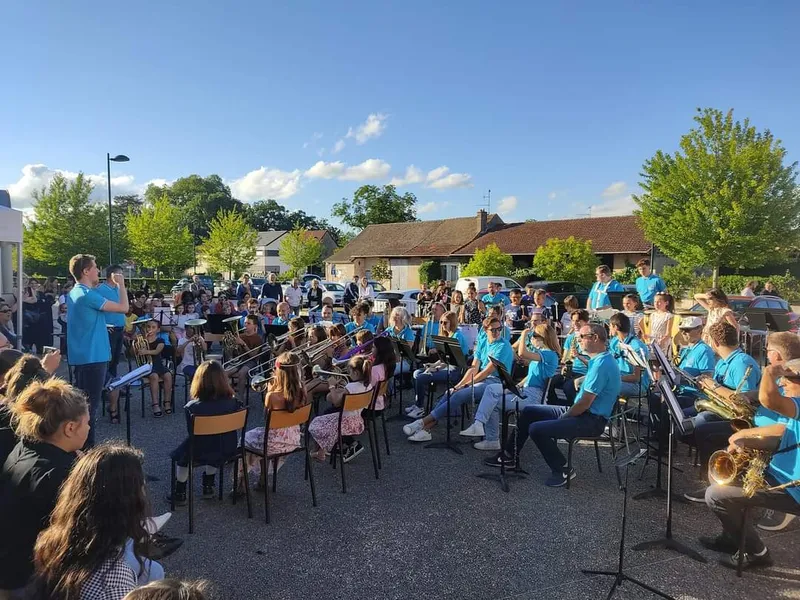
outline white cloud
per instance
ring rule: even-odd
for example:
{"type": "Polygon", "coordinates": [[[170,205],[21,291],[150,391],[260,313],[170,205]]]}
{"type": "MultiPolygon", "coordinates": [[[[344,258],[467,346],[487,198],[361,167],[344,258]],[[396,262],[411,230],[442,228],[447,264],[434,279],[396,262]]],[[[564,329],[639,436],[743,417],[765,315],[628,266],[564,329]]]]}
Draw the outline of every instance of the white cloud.
{"type": "Polygon", "coordinates": [[[440,206],[435,202],[428,202],[418,207],[416,211],[418,214],[422,214],[429,213],[436,211],[440,206]]]}
{"type": "Polygon", "coordinates": [[[253,201],[266,198],[272,198],[278,200],[286,199],[296,194],[300,187],[301,170],[297,169],[290,171],[283,171],[279,169],[267,168],[262,166],[258,169],[249,172],[242,177],[228,182],[234,197],[246,201],[253,201]]]}
{"type": "Polygon", "coordinates": [[[359,146],[366,143],[369,139],[379,137],[386,130],[386,122],[388,115],[381,113],[371,113],[367,118],[365,122],[358,126],[355,130],[351,127],[345,137],[354,139],[359,146]]]}
{"type": "Polygon", "coordinates": [[[513,196],[508,196],[501,199],[498,205],[497,212],[501,215],[506,215],[512,212],[516,209],[518,205],[518,201],[517,197],[513,196]]]}
{"type": "Polygon", "coordinates": [[[422,171],[413,165],[410,165],[406,170],[404,177],[394,177],[390,182],[391,185],[400,186],[412,184],[421,183],[424,179],[422,171]]]}
{"type": "Polygon", "coordinates": [[[603,198],[617,198],[624,195],[627,191],[627,184],[623,181],[617,181],[610,184],[602,193],[603,198]]]}
{"type": "Polygon", "coordinates": [[[333,154],[340,152],[345,147],[345,143],[344,139],[339,139],[334,145],[332,151],[333,154]]]}
{"type": "Polygon", "coordinates": [[[426,182],[430,183],[443,177],[449,172],[449,168],[446,166],[440,166],[428,172],[426,182]]]}
{"type": "Polygon", "coordinates": [[[338,179],[344,181],[360,181],[384,178],[388,176],[391,170],[391,165],[380,159],[368,159],[357,165],[347,167],[342,161],[331,162],[319,161],[305,172],[306,177],[314,179],[338,179]]]}
{"type": "Polygon", "coordinates": [[[346,168],[344,163],[340,161],[332,162],[319,161],[305,172],[305,176],[309,178],[314,178],[331,179],[340,176],[346,168]]]}
{"type": "Polygon", "coordinates": [[[428,187],[438,189],[468,188],[473,187],[472,178],[470,174],[456,173],[451,173],[451,174],[436,180],[426,186],[428,187]]]}
{"type": "Polygon", "coordinates": [[[592,217],[630,215],[636,207],[636,205],[631,195],[627,195],[622,197],[608,200],[602,203],[590,206],[589,210],[592,217]]]}

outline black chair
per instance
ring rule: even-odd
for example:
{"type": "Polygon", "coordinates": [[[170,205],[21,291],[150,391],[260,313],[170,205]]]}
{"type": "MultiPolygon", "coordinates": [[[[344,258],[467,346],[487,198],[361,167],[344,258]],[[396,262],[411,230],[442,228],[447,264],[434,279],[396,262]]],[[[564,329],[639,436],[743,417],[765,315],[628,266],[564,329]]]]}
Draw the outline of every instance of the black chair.
{"type": "Polygon", "coordinates": [[[371,427],[376,444],[375,449],[377,460],[378,468],[382,469],[378,431],[376,420],[380,418],[382,425],[387,457],[391,454],[388,437],[388,432],[386,423],[385,412],[388,406],[384,405],[384,409],[378,410],[374,409],[378,397],[382,396],[388,401],[388,380],[384,380],[379,382],[374,391],[374,397],[372,402],[370,408],[362,413],[365,423],[365,427],[371,427]]]}
{"type": "MultiPolygon", "coordinates": [[[[331,464],[336,469],[337,459],[343,456],[343,447],[342,420],[344,412],[349,411],[358,411],[369,408],[374,405],[374,401],[377,396],[378,387],[375,389],[353,394],[346,394],[343,400],[342,409],[339,414],[338,422],[337,443],[332,450],[331,455],[331,464]]],[[[364,427],[368,435],[374,470],[375,478],[379,479],[378,465],[375,446],[377,445],[373,438],[374,429],[374,425],[371,427],[365,420],[364,427]]],[[[345,462],[341,459],[342,492],[346,493],[346,487],[345,462]]]]}

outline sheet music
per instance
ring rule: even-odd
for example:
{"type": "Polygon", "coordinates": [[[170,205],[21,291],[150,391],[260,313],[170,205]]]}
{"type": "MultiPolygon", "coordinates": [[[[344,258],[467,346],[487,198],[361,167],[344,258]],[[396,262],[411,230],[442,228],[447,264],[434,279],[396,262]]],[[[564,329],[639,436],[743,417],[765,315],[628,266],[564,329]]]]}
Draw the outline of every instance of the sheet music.
{"type": "Polygon", "coordinates": [[[106,387],[106,391],[112,391],[151,374],[152,370],[152,364],[146,364],[108,383],[106,387]]]}

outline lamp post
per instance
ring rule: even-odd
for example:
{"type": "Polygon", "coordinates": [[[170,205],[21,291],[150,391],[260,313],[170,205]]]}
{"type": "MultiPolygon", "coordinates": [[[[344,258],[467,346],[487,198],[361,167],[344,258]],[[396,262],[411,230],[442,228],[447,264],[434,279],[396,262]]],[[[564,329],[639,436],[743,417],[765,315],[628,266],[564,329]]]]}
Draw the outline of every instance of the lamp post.
{"type": "Polygon", "coordinates": [[[109,235],[109,265],[113,265],[113,242],[112,209],[111,181],[110,162],[127,162],[130,160],[128,156],[124,155],[117,155],[112,158],[108,152],[107,154],[107,174],[108,196],[108,213],[109,235]]]}

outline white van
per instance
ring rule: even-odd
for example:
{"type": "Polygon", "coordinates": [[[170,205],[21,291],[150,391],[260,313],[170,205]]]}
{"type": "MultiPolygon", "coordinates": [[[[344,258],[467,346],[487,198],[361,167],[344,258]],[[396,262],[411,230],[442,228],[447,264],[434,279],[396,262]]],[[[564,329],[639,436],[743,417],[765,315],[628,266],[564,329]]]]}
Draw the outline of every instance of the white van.
{"type": "Polygon", "coordinates": [[[489,283],[494,282],[501,284],[501,291],[508,291],[515,288],[523,288],[514,279],[503,276],[480,276],[476,277],[463,277],[459,278],[454,289],[461,291],[465,296],[470,283],[474,283],[479,292],[488,289],[489,283]]]}

